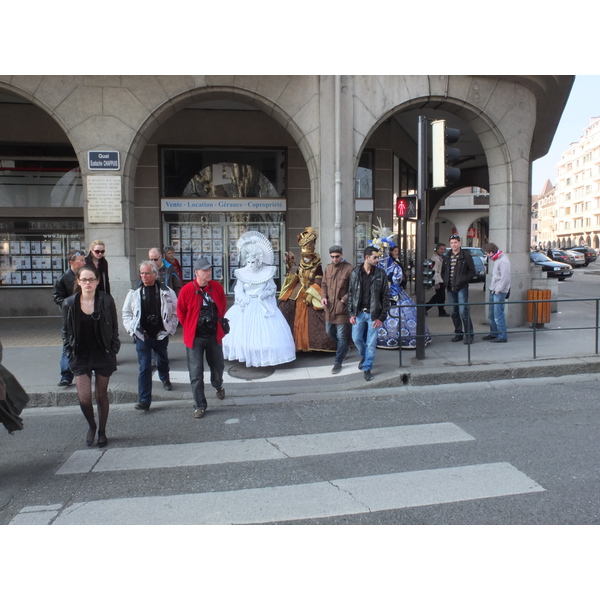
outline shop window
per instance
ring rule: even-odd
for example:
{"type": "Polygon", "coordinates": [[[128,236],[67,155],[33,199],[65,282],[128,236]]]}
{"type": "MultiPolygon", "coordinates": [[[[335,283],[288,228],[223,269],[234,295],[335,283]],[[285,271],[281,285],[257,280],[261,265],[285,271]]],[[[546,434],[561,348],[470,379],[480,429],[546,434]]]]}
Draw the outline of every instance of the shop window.
{"type": "Polygon", "coordinates": [[[162,148],[162,196],[172,198],[192,197],[213,198],[246,198],[285,197],[285,151],[280,149],[196,149],[162,148]]]}
{"type": "Polygon", "coordinates": [[[68,269],[67,254],[72,250],[79,250],[86,254],[82,219],[6,220],[0,218],[0,285],[15,287],[50,286],[68,269]]]}
{"type": "Polygon", "coordinates": [[[355,182],[355,198],[360,199],[368,199],[373,198],[373,151],[367,150],[362,153],[356,173],[355,182]]]}
{"type": "Polygon", "coordinates": [[[235,281],[234,271],[241,266],[236,244],[240,236],[247,231],[258,231],[268,238],[273,248],[274,256],[274,263],[277,268],[274,278],[275,285],[280,289],[282,281],[282,268],[284,264],[285,242],[285,213],[213,213],[164,213],[164,238],[175,250],[175,256],[182,267],[183,281],[193,280],[193,262],[200,257],[206,257],[213,266],[212,278],[223,284],[227,294],[233,293],[235,281]]]}
{"type": "Polygon", "coordinates": [[[83,194],[82,179],[79,166],[77,161],[69,160],[13,159],[0,159],[0,207],[23,208],[83,208],[83,194]]]}

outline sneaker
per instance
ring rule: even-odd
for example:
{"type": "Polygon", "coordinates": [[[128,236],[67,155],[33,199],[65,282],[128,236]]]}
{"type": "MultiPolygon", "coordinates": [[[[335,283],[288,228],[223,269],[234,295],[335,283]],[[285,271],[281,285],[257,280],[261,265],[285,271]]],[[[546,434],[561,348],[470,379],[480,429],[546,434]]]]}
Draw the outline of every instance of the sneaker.
{"type": "Polygon", "coordinates": [[[58,384],[58,386],[63,387],[67,387],[72,385],[72,382],[66,379],[61,379],[58,384]]]}
{"type": "Polygon", "coordinates": [[[221,400],[225,398],[225,391],[223,387],[220,388],[216,390],[216,394],[217,398],[221,400]]]}
{"type": "Polygon", "coordinates": [[[463,335],[456,335],[450,340],[453,342],[458,342],[462,340],[463,340],[463,335]]]}
{"type": "Polygon", "coordinates": [[[341,364],[336,362],[333,367],[331,373],[334,374],[338,374],[341,372],[342,366],[341,364]]]}
{"type": "Polygon", "coordinates": [[[134,406],[135,409],[144,411],[148,412],[150,407],[149,403],[143,402],[139,401],[141,402],[137,402],[134,406]]]}
{"type": "Polygon", "coordinates": [[[507,343],[507,339],[494,338],[494,339],[490,340],[495,343],[507,343]]]}
{"type": "Polygon", "coordinates": [[[366,370],[365,372],[364,370],[364,379],[367,381],[371,381],[374,377],[372,374],[370,370],[366,370]]]}
{"type": "Polygon", "coordinates": [[[206,409],[198,408],[197,407],[194,411],[194,415],[193,413],[194,418],[199,419],[203,418],[205,415],[206,409]]]}
{"type": "Polygon", "coordinates": [[[164,381],[163,384],[164,389],[168,391],[172,391],[173,389],[173,387],[170,381],[168,380],[166,381],[164,381]]]}

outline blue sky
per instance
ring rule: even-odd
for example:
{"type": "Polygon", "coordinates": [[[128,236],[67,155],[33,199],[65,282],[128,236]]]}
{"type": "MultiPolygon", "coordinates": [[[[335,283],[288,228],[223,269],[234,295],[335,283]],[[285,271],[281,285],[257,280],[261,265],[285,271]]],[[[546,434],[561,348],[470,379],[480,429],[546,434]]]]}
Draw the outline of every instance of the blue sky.
{"type": "Polygon", "coordinates": [[[546,156],[537,160],[533,163],[532,176],[532,194],[539,194],[547,179],[551,181],[554,186],[556,182],[556,165],[560,159],[561,154],[566,150],[572,142],[577,142],[583,133],[584,128],[589,125],[591,118],[600,116],[600,75],[582,76],[577,75],[573,87],[550,148],[546,156]]]}

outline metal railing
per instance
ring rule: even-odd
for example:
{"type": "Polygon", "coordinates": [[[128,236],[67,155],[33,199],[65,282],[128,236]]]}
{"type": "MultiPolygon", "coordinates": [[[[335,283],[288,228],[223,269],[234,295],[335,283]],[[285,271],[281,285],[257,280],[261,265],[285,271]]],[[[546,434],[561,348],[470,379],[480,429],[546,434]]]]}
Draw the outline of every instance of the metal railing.
{"type": "MultiPolygon", "coordinates": [[[[532,305],[533,313],[533,319],[530,328],[515,328],[506,330],[507,334],[532,334],[532,350],[533,358],[537,360],[537,336],[541,330],[546,331],[561,332],[583,330],[594,330],[594,353],[599,355],[600,341],[600,298],[576,298],[578,299],[506,300],[504,305],[517,305],[521,304],[532,305]],[[595,306],[595,312],[594,325],[575,327],[565,327],[561,326],[557,328],[545,327],[545,323],[539,324],[540,304],[584,303],[582,302],[593,302],[595,306]]],[[[484,316],[487,318],[489,306],[496,303],[488,302],[470,302],[466,304],[460,303],[444,303],[446,308],[466,306],[467,313],[470,319],[472,306],[484,306],[484,316]]],[[[463,335],[467,341],[467,363],[471,366],[471,336],[464,331],[463,335]]],[[[432,339],[458,335],[455,333],[428,333],[432,339]]],[[[421,307],[433,309],[439,305],[420,304],[416,305],[418,312],[421,307]]],[[[402,366],[402,351],[401,344],[399,344],[399,366],[402,366]]],[[[474,327],[472,335],[487,333],[490,331],[476,331],[474,327]]]]}

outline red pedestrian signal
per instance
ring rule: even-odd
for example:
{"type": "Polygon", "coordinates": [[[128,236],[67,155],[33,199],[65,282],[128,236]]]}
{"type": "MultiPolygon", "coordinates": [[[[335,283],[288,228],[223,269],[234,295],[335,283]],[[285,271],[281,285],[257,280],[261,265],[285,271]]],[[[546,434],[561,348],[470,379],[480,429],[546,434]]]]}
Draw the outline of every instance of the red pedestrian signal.
{"type": "Polygon", "coordinates": [[[412,219],[417,219],[417,196],[407,196],[405,197],[398,198],[396,205],[397,216],[401,218],[412,219]]]}

